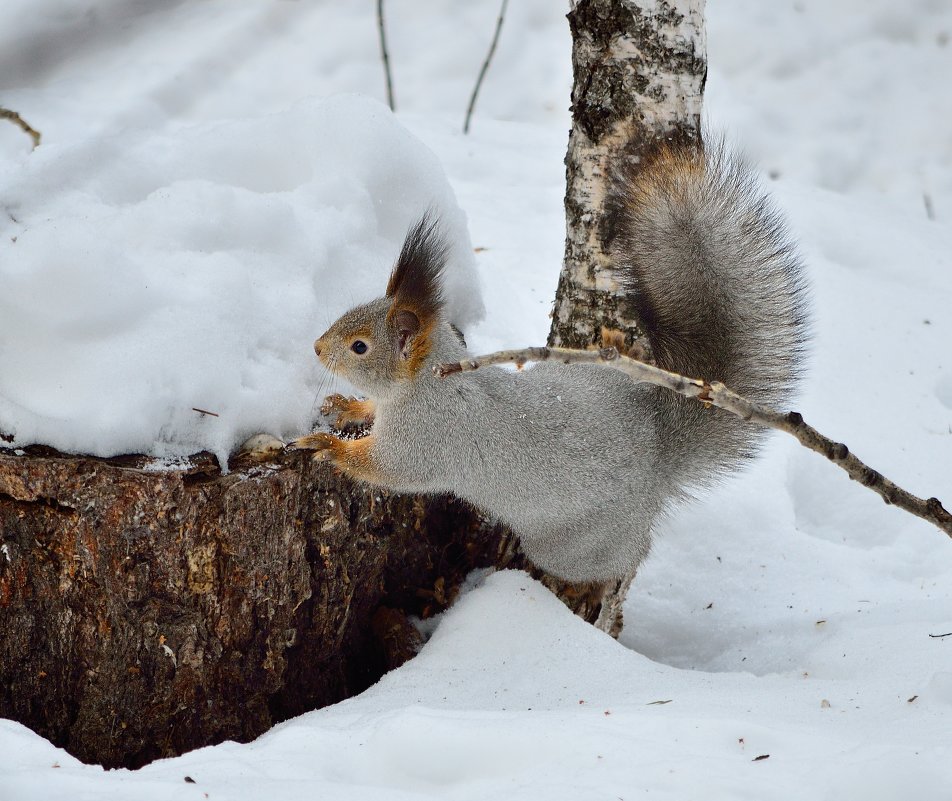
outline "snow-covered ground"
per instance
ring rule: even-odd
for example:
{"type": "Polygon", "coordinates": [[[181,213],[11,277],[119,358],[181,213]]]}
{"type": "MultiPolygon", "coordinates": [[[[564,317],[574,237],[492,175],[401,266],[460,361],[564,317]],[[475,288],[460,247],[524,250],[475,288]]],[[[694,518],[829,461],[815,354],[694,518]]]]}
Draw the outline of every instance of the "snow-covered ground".
{"type": "MultiPolygon", "coordinates": [[[[406,222],[426,204],[436,204],[461,231],[465,212],[475,256],[458,251],[456,300],[461,319],[477,317],[481,303],[466,287],[475,261],[486,317],[468,335],[475,350],[543,342],[561,256],[563,167],[571,74],[565,8],[553,0],[516,0],[511,7],[469,137],[460,134],[466,102],[496,20],[497,2],[387,0],[398,116],[358,98],[323,98],[343,91],[384,98],[372,3],[7,0],[0,8],[0,105],[14,109],[44,134],[39,150],[14,125],[0,125],[0,429],[28,440],[102,453],[146,449],[173,456],[201,446],[224,453],[251,430],[300,431],[322,387],[309,342],[342,307],[379,293],[406,222]],[[201,417],[191,407],[212,408],[221,418],[201,417]]],[[[952,799],[952,635],[952,578],[952,542],[926,524],[888,507],[817,456],[776,437],[754,469],[671,518],[630,594],[622,640],[615,642],[574,618],[538,584],[516,572],[476,578],[418,657],[357,698],[286,722],[250,745],[223,744],[130,772],[87,767],[16,723],[0,721],[0,798],[4,801],[202,799],[626,799],[952,799]]],[[[712,0],[708,10],[710,69],[706,121],[758,160],[801,243],[815,288],[816,336],[808,381],[798,406],[809,420],[914,493],[952,499],[952,8],[942,0],[712,0]]]]}

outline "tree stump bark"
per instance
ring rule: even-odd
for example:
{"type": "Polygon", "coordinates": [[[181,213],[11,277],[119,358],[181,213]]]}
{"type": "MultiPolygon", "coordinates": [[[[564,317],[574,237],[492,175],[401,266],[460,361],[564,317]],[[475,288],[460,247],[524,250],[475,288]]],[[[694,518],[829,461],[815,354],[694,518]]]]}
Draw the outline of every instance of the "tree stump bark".
{"type": "Polygon", "coordinates": [[[428,616],[446,607],[465,574],[477,566],[508,563],[512,541],[463,504],[448,498],[396,497],[350,483],[302,454],[279,454],[274,462],[221,474],[212,456],[200,453],[186,469],[155,472],[144,457],[104,459],[65,456],[33,447],[23,456],[0,450],[0,716],[16,719],[84,761],[129,768],[226,739],[249,741],[279,721],[357,693],[414,652],[417,643],[406,615],[428,616]]]}

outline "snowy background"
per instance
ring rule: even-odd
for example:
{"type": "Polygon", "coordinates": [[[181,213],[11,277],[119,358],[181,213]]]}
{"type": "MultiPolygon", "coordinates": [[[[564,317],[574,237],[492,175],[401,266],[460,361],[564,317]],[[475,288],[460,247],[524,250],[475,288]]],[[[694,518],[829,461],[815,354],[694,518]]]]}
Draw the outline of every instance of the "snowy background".
{"type": "MultiPolygon", "coordinates": [[[[221,455],[257,429],[284,435],[303,430],[325,390],[310,344],[342,308],[380,293],[405,227],[427,204],[442,209],[459,240],[453,269],[455,314],[465,325],[480,317],[477,276],[486,316],[467,333],[475,351],[543,342],[563,247],[563,159],[569,122],[570,46],[563,2],[513,0],[469,137],[460,134],[466,103],[495,24],[497,2],[388,0],[388,24],[398,115],[387,112],[371,2],[6,0],[0,7],[0,105],[17,111],[44,135],[37,151],[14,125],[0,123],[0,429],[18,439],[97,453],[143,450],[172,457],[206,446],[221,455]]],[[[775,438],[757,467],[670,519],[631,593],[619,643],[575,619],[541,587],[518,572],[473,578],[473,588],[446,614],[421,654],[359,697],[287,722],[249,745],[224,744],[128,772],[83,765],[16,723],[0,721],[1,801],[313,798],[356,799],[952,799],[952,635],[952,585],[952,542],[930,526],[892,509],[797,444],[775,438]]],[[[807,419],[913,492],[952,499],[952,8],[943,0],[709,0],[706,121],[758,162],[801,244],[815,288],[816,336],[810,374],[799,404],[807,419]]]]}

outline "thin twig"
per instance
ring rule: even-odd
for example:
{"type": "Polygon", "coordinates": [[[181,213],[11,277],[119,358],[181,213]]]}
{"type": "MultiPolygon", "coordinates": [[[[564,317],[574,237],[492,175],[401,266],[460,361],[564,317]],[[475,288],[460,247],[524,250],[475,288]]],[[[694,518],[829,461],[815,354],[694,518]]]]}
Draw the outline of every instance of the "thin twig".
{"type": "Polygon", "coordinates": [[[377,20],[379,35],[381,52],[385,73],[388,103],[390,110],[395,112],[395,104],[391,71],[384,24],[383,0],[377,0],[377,20]]]}
{"type": "Polygon", "coordinates": [[[33,142],[33,149],[40,145],[41,137],[41,133],[28,124],[17,112],[0,107],[0,118],[9,120],[20,127],[26,133],[30,136],[33,142]]]}
{"type": "Polygon", "coordinates": [[[508,0],[502,0],[500,11],[492,41],[488,52],[480,70],[467,110],[463,128],[464,134],[468,134],[472,115],[480,88],[496,48],[503,23],[508,3],[508,0]]]}
{"type": "Polygon", "coordinates": [[[807,424],[797,411],[782,413],[753,402],[737,394],[719,382],[708,382],[679,375],[622,355],[614,347],[585,351],[558,348],[537,347],[518,350],[503,351],[473,358],[463,362],[437,365],[433,371],[439,376],[444,377],[454,373],[471,371],[493,364],[513,363],[520,367],[527,362],[554,360],[566,363],[599,363],[624,372],[636,381],[664,387],[682,395],[725,410],[742,419],[790,433],[804,446],[822,455],[843,469],[851,478],[879,494],[887,504],[894,505],[933,524],[952,537],[952,516],[937,498],[921,499],[898,486],[854,456],[845,444],[829,439],[807,424]]]}

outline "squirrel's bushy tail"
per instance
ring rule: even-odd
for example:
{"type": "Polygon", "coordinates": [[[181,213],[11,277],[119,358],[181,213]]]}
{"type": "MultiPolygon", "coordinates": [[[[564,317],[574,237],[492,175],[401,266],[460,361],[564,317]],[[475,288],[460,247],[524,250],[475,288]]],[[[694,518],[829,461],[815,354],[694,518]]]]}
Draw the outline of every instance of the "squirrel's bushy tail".
{"type": "MultiPolygon", "coordinates": [[[[806,286],[800,262],[782,223],[753,173],[719,146],[705,150],[699,145],[662,147],[636,169],[622,168],[615,182],[614,206],[621,219],[612,249],[635,314],[645,330],[659,366],[690,377],[717,380],[750,399],[768,405],[785,405],[796,382],[807,333],[806,286]]],[[[763,433],[757,426],[658,388],[658,425],[661,435],[663,468],[677,484],[704,484],[754,453],[763,433]]]]}

